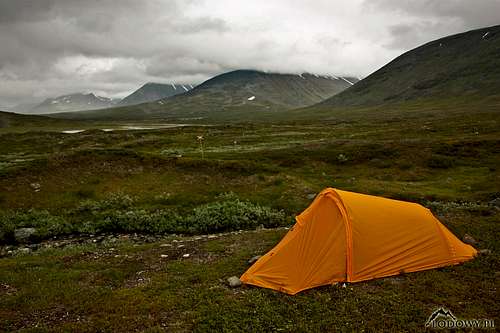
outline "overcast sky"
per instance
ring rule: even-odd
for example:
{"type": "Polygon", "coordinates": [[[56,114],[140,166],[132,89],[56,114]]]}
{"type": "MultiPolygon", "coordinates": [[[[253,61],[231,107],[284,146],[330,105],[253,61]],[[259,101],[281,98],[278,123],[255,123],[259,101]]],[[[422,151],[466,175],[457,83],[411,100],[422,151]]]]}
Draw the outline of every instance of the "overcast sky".
{"type": "Polygon", "coordinates": [[[146,82],[199,83],[212,76],[227,71],[240,68],[280,72],[366,76],[401,53],[430,40],[451,34],[500,23],[500,0],[244,0],[17,0],[0,0],[0,107],[30,102],[73,92],[91,92],[110,97],[123,97],[146,82]]]}

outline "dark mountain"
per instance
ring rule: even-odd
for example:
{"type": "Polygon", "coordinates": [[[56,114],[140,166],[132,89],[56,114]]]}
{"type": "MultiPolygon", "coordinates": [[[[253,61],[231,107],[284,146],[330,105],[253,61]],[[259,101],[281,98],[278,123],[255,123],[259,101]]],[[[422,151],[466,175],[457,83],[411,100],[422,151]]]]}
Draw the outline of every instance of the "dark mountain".
{"type": "Polygon", "coordinates": [[[437,98],[439,99],[451,97],[464,98],[468,96],[487,96],[500,94],[500,26],[493,26],[445,37],[428,43],[403,54],[352,87],[337,95],[320,103],[318,106],[329,107],[358,106],[366,106],[396,103],[421,99],[437,98]]]}
{"type": "Polygon", "coordinates": [[[188,118],[196,118],[216,115],[220,118],[224,118],[224,114],[239,112],[280,111],[312,105],[338,93],[356,83],[358,79],[351,77],[324,76],[309,74],[286,74],[268,73],[252,70],[238,70],[219,75],[206,81],[188,92],[150,103],[129,107],[125,107],[79,113],[61,114],[56,117],[83,119],[146,119],[157,118],[162,119],[183,117],[188,118]]]}
{"type": "Polygon", "coordinates": [[[180,85],[182,84],[169,84],[151,83],[147,83],[131,94],[120,101],[117,105],[123,106],[134,105],[158,100],[180,94],[184,93],[194,88],[194,86],[190,84],[180,85]]]}

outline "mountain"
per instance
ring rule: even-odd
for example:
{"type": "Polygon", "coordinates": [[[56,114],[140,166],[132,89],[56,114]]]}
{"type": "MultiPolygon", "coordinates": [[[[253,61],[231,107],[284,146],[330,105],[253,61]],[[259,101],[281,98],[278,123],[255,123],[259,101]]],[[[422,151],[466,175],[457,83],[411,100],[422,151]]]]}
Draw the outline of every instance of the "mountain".
{"type": "Polygon", "coordinates": [[[182,84],[173,84],[147,83],[137,90],[120,101],[117,105],[123,106],[134,105],[143,103],[150,102],[166,98],[186,92],[194,88],[194,86],[190,84],[180,85],[182,84]]]}
{"type": "Polygon", "coordinates": [[[60,114],[55,116],[73,119],[153,119],[187,119],[211,116],[226,116],[239,113],[254,113],[260,111],[280,111],[312,105],[338,93],[356,83],[358,79],[351,77],[323,76],[311,74],[288,74],[268,73],[252,70],[237,70],[213,77],[188,92],[150,103],[104,110],[60,114]]]}
{"type": "MultiPolygon", "coordinates": [[[[92,93],[87,94],[77,93],[75,94],[66,95],[55,98],[49,98],[28,110],[19,110],[23,113],[28,114],[43,114],[76,111],[99,109],[111,107],[116,105],[117,101],[109,98],[97,96],[92,93]]],[[[19,107],[16,107],[17,110],[19,107]]]]}
{"type": "Polygon", "coordinates": [[[370,106],[427,99],[458,98],[478,97],[495,95],[500,93],[500,25],[474,30],[442,38],[428,43],[403,54],[350,88],[341,93],[318,104],[323,107],[370,106]]]}

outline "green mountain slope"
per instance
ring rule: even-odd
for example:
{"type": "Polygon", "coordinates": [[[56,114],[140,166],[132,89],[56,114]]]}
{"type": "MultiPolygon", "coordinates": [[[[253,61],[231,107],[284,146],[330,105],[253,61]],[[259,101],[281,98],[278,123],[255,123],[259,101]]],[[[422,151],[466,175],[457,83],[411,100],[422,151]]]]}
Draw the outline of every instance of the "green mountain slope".
{"type": "Polygon", "coordinates": [[[428,43],[403,54],[352,87],[337,95],[320,103],[318,106],[328,107],[365,106],[404,102],[432,98],[449,98],[469,96],[488,96],[500,94],[500,26],[493,26],[445,37],[428,43]]]}
{"type": "Polygon", "coordinates": [[[74,122],[46,117],[47,116],[31,115],[25,115],[8,112],[0,111],[0,131],[14,128],[23,129],[37,130],[43,127],[48,128],[52,127],[56,127],[74,124],[74,122]]]}
{"type": "Polygon", "coordinates": [[[323,76],[308,74],[295,75],[291,74],[266,73],[252,70],[238,70],[219,75],[208,80],[186,93],[157,101],[133,106],[85,112],[60,114],[56,117],[75,119],[104,119],[108,120],[137,119],[188,119],[233,113],[253,113],[261,111],[280,111],[312,105],[338,93],[358,81],[355,77],[345,77],[323,76]]]}

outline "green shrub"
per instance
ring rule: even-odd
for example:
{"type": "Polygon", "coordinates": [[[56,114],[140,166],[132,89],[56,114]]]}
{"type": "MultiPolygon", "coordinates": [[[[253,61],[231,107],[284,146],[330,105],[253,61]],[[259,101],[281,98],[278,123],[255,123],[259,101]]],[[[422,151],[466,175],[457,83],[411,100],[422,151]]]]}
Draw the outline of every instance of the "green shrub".
{"type": "Polygon", "coordinates": [[[54,216],[46,211],[31,210],[24,212],[11,212],[0,214],[0,243],[15,243],[14,234],[15,229],[26,227],[36,228],[35,239],[43,239],[55,236],[73,233],[83,233],[91,234],[109,232],[162,234],[177,233],[190,234],[207,233],[245,229],[252,229],[259,226],[272,227],[286,225],[288,221],[284,212],[265,207],[246,201],[242,201],[232,193],[226,193],[218,196],[215,202],[196,207],[189,213],[183,216],[174,210],[164,209],[153,211],[132,208],[133,198],[119,193],[111,195],[102,201],[86,200],[74,211],[69,212],[66,217],[54,216]]]}
{"type": "Polygon", "coordinates": [[[14,231],[19,228],[32,227],[36,229],[34,236],[35,239],[44,239],[49,237],[73,233],[74,227],[63,218],[51,215],[48,211],[42,211],[30,210],[25,212],[12,212],[2,213],[0,216],[0,243],[9,243],[14,242],[14,231]]]}
{"type": "Polygon", "coordinates": [[[232,194],[227,194],[222,201],[212,203],[201,206],[194,209],[192,214],[188,216],[185,220],[187,232],[191,233],[202,232],[202,233],[254,228],[260,225],[267,227],[274,227],[286,224],[286,217],[284,211],[278,211],[246,201],[241,201],[232,194]]]}
{"type": "Polygon", "coordinates": [[[97,201],[98,200],[85,200],[81,202],[77,209],[78,212],[94,212],[107,210],[112,209],[124,209],[132,206],[134,200],[131,196],[124,194],[120,192],[109,194],[105,199],[97,201]]]}
{"type": "Polygon", "coordinates": [[[161,234],[183,232],[182,223],[182,218],[176,212],[168,210],[161,210],[153,212],[149,212],[144,210],[131,210],[129,211],[109,211],[96,215],[94,221],[83,224],[79,231],[83,233],[118,232],[131,233],[135,232],[142,233],[161,234]]]}

